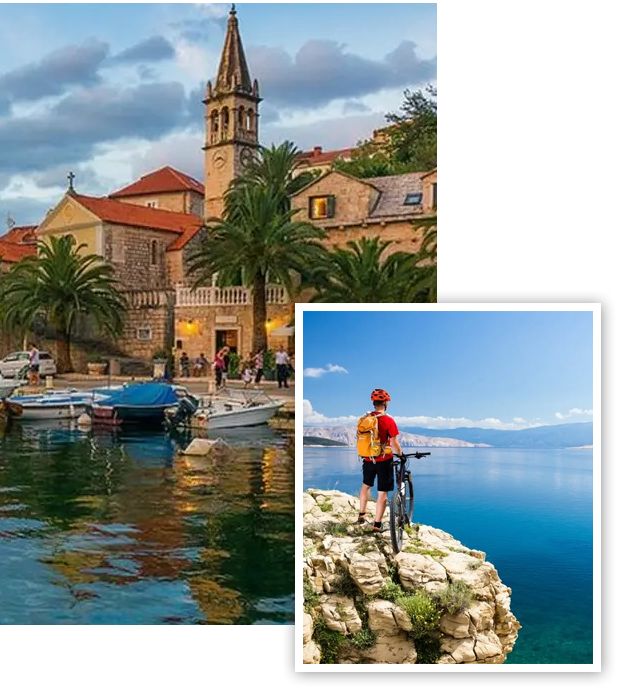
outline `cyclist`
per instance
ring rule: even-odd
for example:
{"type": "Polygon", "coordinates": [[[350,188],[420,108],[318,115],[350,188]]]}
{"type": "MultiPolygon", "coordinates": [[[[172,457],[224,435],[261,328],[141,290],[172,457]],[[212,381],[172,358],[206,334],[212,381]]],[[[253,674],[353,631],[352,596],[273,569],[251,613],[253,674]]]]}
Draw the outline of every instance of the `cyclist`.
{"type": "Polygon", "coordinates": [[[366,508],[370,493],[377,475],[378,500],[376,506],[376,514],[373,526],[373,531],[382,531],[382,518],[388,499],[388,493],[394,489],[394,481],[392,465],[393,450],[399,457],[402,453],[398,438],[399,432],[395,420],[386,413],[388,403],[391,399],[388,393],[382,389],[375,389],[370,396],[374,409],[371,415],[378,416],[378,431],[380,442],[385,448],[384,453],[372,459],[365,457],[363,461],[363,482],[360,493],[360,507],[358,524],[366,524],[366,508]],[[387,443],[391,449],[386,448],[387,443]]]}

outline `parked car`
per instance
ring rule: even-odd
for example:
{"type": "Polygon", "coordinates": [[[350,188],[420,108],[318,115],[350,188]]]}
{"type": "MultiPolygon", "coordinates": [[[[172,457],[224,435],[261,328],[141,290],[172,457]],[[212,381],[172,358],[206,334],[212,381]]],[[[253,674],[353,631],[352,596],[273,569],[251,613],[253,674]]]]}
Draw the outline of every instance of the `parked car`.
{"type": "MultiPolygon", "coordinates": [[[[0,375],[4,378],[13,378],[17,376],[19,372],[29,361],[29,352],[24,351],[10,353],[0,361],[0,375]]],[[[52,356],[46,352],[40,352],[39,357],[40,361],[39,374],[42,377],[55,375],[57,371],[56,365],[52,356]]]]}

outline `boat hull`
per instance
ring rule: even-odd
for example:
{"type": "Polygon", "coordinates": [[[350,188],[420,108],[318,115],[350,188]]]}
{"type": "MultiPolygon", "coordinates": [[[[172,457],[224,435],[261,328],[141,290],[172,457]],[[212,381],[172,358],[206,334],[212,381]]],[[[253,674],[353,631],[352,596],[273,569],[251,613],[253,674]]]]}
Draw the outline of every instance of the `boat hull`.
{"type": "Polygon", "coordinates": [[[10,417],[23,421],[58,420],[69,420],[78,418],[81,414],[85,412],[87,405],[83,403],[43,404],[7,402],[10,417]]]}
{"type": "Polygon", "coordinates": [[[209,415],[206,424],[207,430],[213,430],[226,428],[245,427],[251,427],[266,424],[277,412],[282,406],[278,404],[275,404],[267,406],[263,406],[213,413],[209,415]]]}

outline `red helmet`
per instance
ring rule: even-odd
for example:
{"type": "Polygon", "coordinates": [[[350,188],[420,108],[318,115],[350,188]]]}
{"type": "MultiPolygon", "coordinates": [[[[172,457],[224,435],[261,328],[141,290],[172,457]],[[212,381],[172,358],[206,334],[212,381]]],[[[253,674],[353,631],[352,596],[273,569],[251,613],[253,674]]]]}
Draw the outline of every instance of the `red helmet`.
{"type": "Polygon", "coordinates": [[[387,402],[391,400],[389,394],[385,390],[381,389],[375,389],[371,395],[371,401],[387,402]]]}

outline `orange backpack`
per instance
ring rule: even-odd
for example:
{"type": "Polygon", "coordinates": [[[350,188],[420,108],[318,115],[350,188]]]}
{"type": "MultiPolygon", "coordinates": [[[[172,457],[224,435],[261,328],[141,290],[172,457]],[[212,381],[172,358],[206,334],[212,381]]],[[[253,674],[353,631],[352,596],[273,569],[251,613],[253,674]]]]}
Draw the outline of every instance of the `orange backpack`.
{"type": "Polygon", "coordinates": [[[379,435],[378,419],[385,414],[381,413],[374,414],[370,412],[360,418],[357,424],[357,452],[360,457],[374,459],[379,456],[391,454],[392,450],[387,442],[383,444],[380,442],[379,435]]]}

